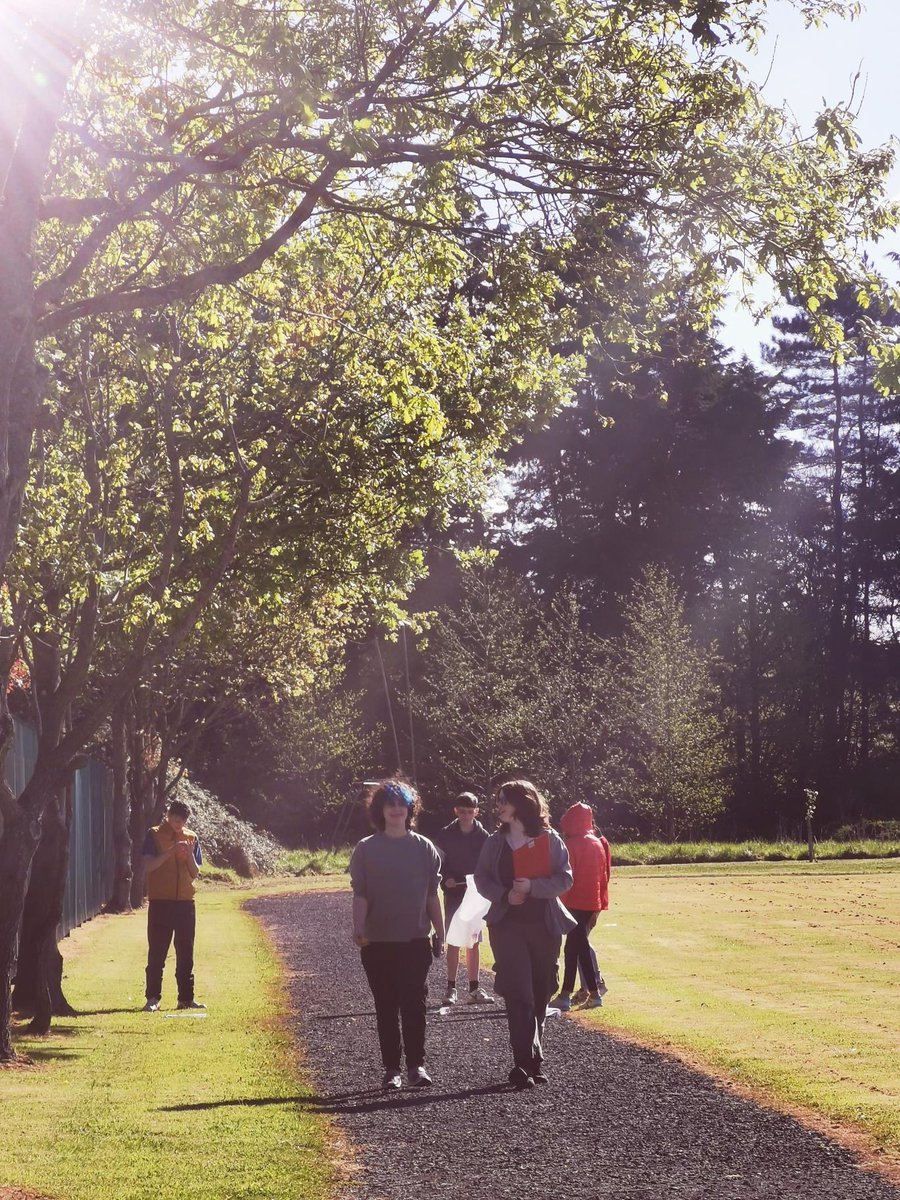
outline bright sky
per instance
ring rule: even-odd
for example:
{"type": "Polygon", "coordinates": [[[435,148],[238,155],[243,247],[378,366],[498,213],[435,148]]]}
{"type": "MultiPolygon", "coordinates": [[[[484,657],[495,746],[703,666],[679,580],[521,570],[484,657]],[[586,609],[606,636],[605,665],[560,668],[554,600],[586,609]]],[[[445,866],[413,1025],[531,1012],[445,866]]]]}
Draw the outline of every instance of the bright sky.
{"type": "MultiPolygon", "coordinates": [[[[824,29],[805,29],[798,12],[783,0],[772,0],[769,10],[769,32],[757,57],[748,64],[755,80],[764,86],[765,97],[774,104],[786,103],[803,129],[809,129],[817,113],[824,107],[854,99],[854,109],[858,112],[857,127],[866,148],[880,145],[900,135],[900,0],[864,0],[864,12],[854,21],[832,19],[824,29]],[[860,76],[854,92],[853,80],[858,71],[860,76]]],[[[723,341],[756,359],[759,355],[759,343],[768,339],[768,326],[756,326],[748,313],[730,311],[724,314],[723,341]]],[[[891,176],[891,196],[900,199],[900,160],[891,176]]],[[[875,251],[876,257],[888,249],[900,249],[900,236],[895,236],[889,244],[883,241],[875,251]]]]}

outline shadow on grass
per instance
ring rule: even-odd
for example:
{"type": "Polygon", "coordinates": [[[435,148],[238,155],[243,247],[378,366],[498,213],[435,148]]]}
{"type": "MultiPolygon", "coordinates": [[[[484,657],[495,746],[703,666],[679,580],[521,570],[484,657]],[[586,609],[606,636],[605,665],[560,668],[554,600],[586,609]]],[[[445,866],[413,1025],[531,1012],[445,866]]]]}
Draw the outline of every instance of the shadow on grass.
{"type": "Polygon", "coordinates": [[[124,1007],[120,1008],[104,1008],[92,1010],[80,1010],[75,1017],[92,1017],[109,1015],[132,1014],[137,1014],[143,1011],[141,1007],[124,1007]]]}
{"type": "MultiPolygon", "coordinates": [[[[483,1007],[477,1008],[473,1007],[453,1008],[443,1014],[442,1009],[434,1008],[426,1010],[426,1019],[438,1018],[444,1020],[451,1016],[454,1021],[494,1020],[506,1018],[504,1010],[483,1007]]],[[[376,1014],[373,1009],[360,1011],[333,1013],[316,1013],[310,1014],[310,1019],[317,1021],[329,1021],[368,1017],[374,1018],[376,1014]]]]}
{"type": "Polygon", "coordinates": [[[47,1063],[60,1060],[74,1060],[83,1057],[85,1052],[56,1046],[35,1044],[34,1035],[30,1035],[26,1038],[23,1034],[21,1038],[13,1039],[16,1044],[16,1051],[29,1060],[33,1064],[47,1063]]]}
{"type": "Polygon", "coordinates": [[[506,1081],[486,1086],[445,1092],[439,1090],[412,1088],[398,1092],[375,1088],[329,1095],[321,1095],[245,1098],[166,1106],[156,1110],[162,1112],[202,1111],[232,1107],[258,1107],[276,1105],[295,1105],[306,1111],[320,1113],[362,1113],[386,1109],[415,1108],[474,1097],[514,1091],[506,1081]]]}

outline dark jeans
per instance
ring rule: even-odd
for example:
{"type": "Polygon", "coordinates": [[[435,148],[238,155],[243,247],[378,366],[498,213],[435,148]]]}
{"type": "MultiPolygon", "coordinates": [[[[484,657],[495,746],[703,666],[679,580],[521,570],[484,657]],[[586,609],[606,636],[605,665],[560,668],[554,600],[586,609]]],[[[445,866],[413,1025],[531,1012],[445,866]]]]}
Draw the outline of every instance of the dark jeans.
{"type": "Polygon", "coordinates": [[[176,967],[175,971],[179,1002],[188,1003],[194,1000],[193,956],[195,931],[195,905],[193,901],[175,900],[150,900],[148,906],[148,961],[146,971],[146,999],[157,999],[161,997],[164,965],[174,936],[176,967]]]}
{"type": "Polygon", "coordinates": [[[375,1003],[379,1042],[384,1069],[390,1071],[399,1070],[403,1049],[408,1070],[423,1065],[425,1058],[426,982],[432,959],[431,948],[427,937],[406,942],[372,942],[361,948],[361,959],[375,1003]]]}
{"type": "Polygon", "coordinates": [[[523,1068],[530,1074],[543,1060],[542,1040],[547,1006],[556,984],[556,967],[561,941],[560,935],[550,933],[543,921],[518,921],[505,917],[488,929],[496,967],[496,989],[504,1000],[514,1065],[523,1068]]]}
{"type": "Polygon", "coordinates": [[[597,992],[599,983],[595,960],[591,953],[587,923],[594,913],[581,910],[570,910],[572,917],[576,919],[578,925],[566,935],[564,958],[565,963],[562,990],[571,993],[574,988],[576,970],[580,970],[582,983],[589,992],[597,992]]]}

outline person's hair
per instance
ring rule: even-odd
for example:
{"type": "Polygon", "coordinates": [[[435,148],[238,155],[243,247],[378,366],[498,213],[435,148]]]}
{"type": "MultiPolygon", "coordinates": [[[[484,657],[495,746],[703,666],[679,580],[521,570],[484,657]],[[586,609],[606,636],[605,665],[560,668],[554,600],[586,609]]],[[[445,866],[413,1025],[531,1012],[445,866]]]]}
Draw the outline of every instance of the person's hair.
{"type": "Polygon", "coordinates": [[[505,782],[498,792],[498,803],[508,803],[513,807],[516,818],[520,821],[527,836],[536,837],[549,828],[549,811],[546,801],[534,785],[528,781],[522,779],[505,782]]]}
{"type": "Polygon", "coordinates": [[[173,800],[168,806],[167,811],[167,815],[179,816],[186,820],[190,817],[190,811],[188,807],[184,802],[177,800],[173,800]]]}
{"type": "Polygon", "coordinates": [[[493,775],[490,780],[490,787],[492,791],[496,791],[501,786],[506,783],[524,779],[526,776],[524,771],[519,769],[513,769],[493,775]]]}
{"type": "Polygon", "coordinates": [[[459,794],[453,802],[453,807],[480,808],[480,803],[477,797],[474,793],[466,791],[459,794]]]}
{"type": "Polygon", "coordinates": [[[407,831],[413,826],[421,805],[418,793],[408,782],[398,778],[389,778],[378,783],[370,790],[366,798],[366,804],[371,825],[382,833],[385,829],[384,807],[387,800],[399,796],[407,806],[406,825],[407,831]]]}

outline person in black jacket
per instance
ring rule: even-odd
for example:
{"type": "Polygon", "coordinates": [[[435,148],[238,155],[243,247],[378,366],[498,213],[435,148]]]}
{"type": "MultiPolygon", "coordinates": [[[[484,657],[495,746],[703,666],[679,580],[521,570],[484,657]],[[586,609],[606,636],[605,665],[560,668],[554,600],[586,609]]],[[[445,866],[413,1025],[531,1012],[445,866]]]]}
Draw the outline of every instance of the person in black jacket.
{"type": "MultiPolygon", "coordinates": [[[[468,791],[457,796],[454,805],[455,820],[445,827],[435,839],[442,861],[442,886],[444,897],[445,929],[449,929],[451,920],[461,903],[466,891],[466,876],[474,873],[481,849],[489,835],[478,819],[479,805],[477,797],[468,791]]],[[[468,990],[463,1000],[467,1003],[495,1003],[494,998],[480,986],[479,977],[480,953],[480,941],[466,951],[468,990]]],[[[451,1005],[458,1001],[457,978],[460,948],[448,944],[446,957],[448,976],[444,1004],[451,1005]]]]}

